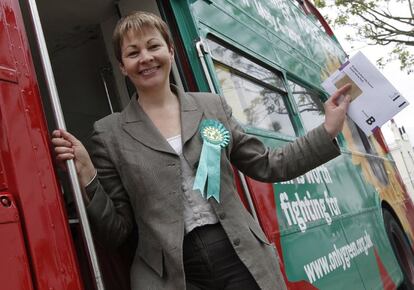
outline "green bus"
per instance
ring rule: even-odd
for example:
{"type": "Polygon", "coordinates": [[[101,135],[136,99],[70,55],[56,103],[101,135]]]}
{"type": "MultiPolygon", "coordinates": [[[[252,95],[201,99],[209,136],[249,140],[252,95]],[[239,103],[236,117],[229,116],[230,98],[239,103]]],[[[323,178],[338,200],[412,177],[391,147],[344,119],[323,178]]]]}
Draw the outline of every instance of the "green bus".
{"type": "MultiPolygon", "coordinates": [[[[256,136],[270,147],[280,147],[322,123],[324,118],[323,103],[328,96],[320,84],[345,61],[347,56],[324,20],[309,0],[117,0],[96,0],[80,1],[50,0],[36,1],[42,27],[35,26],[31,0],[2,0],[2,24],[11,21],[10,14],[17,18],[16,27],[23,46],[27,44],[29,52],[16,57],[16,78],[20,78],[20,60],[28,63],[27,79],[32,79],[42,116],[51,131],[56,126],[53,116],[53,105],[49,102],[51,76],[45,73],[44,56],[36,43],[36,34],[44,34],[53,75],[67,127],[87,145],[93,122],[126,106],[133,92],[129,83],[119,71],[111,46],[112,31],[118,19],[133,10],[146,10],[160,15],[170,26],[175,45],[175,63],[172,70],[172,81],[187,91],[209,91],[222,95],[231,107],[235,116],[248,133],[256,136]]],[[[279,253],[281,269],[289,289],[414,289],[414,210],[380,130],[368,137],[348,118],[341,135],[336,138],[343,154],[333,160],[291,181],[269,184],[256,181],[234,170],[240,198],[279,253]]],[[[61,216],[54,216],[55,222],[64,217],[70,238],[69,247],[62,247],[51,237],[48,254],[51,261],[56,258],[55,266],[51,266],[37,254],[36,239],[47,242],[40,226],[34,232],[31,225],[46,203],[27,198],[21,192],[17,198],[21,217],[30,277],[35,289],[70,289],[94,289],[94,279],[88,258],[78,215],[73,209],[74,203],[68,179],[61,170],[52,168],[52,174],[58,173],[57,190],[64,195],[52,195],[58,201],[63,198],[66,208],[61,216]],[[74,270],[55,270],[61,275],[50,277],[39,269],[59,268],[57,255],[74,255],[74,270]],[[81,280],[79,288],[73,284],[73,279],[81,280]]],[[[128,289],[128,254],[137,241],[132,238],[131,242],[118,252],[109,251],[96,244],[99,261],[106,289],[128,289]]],[[[10,121],[10,129],[19,113],[29,124],[33,118],[24,110],[11,109],[13,116],[2,111],[1,123],[10,121]]],[[[46,133],[34,126],[27,126],[34,139],[38,131],[48,138],[46,133]]],[[[10,36],[8,54],[19,52],[10,36]]],[[[46,150],[43,156],[52,165],[52,155],[46,150]]],[[[2,96],[0,101],[3,108],[12,104],[4,101],[2,96]]],[[[9,289],[30,289],[18,286],[9,289]]],[[[37,158],[33,163],[40,162],[42,158],[37,158]]],[[[23,65],[21,75],[25,76],[23,65]]]]}

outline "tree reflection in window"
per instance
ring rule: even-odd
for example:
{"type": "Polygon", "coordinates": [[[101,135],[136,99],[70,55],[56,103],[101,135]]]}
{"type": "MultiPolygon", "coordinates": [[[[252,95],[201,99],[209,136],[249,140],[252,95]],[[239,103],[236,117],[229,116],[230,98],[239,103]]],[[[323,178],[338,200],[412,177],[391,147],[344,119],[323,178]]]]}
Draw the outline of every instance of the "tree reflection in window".
{"type": "Polygon", "coordinates": [[[323,123],[324,119],[324,113],[323,104],[320,99],[320,95],[294,82],[289,80],[288,83],[304,125],[307,131],[309,131],[323,123]]]}
{"type": "Polygon", "coordinates": [[[235,69],[250,76],[275,87],[282,91],[286,92],[286,88],[281,74],[277,74],[244,57],[238,53],[225,47],[210,39],[206,39],[206,42],[209,48],[211,55],[215,60],[235,69]]]}
{"type": "Polygon", "coordinates": [[[289,114],[284,102],[284,96],[280,93],[260,85],[259,83],[247,79],[234,73],[227,67],[218,63],[214,63],[224,96],[226,100],[232,108],[234,116],[242,123],[259,128],[274,131],[283,134],[293,136],[295,135],[292,123],[290,119],[289,114]]]}
{"type": "Polygon", "coordinates": [[[233,110],[233,114],[241,123],[259,128],[273,131],[290,136],[295,136],[295,134],[285,102],[287,95],[287,90],[281,73],[272,71],[248,59],[237,52],[226,47],[210,39],[206,39],[214,64],[224,97],[233,110]]]}

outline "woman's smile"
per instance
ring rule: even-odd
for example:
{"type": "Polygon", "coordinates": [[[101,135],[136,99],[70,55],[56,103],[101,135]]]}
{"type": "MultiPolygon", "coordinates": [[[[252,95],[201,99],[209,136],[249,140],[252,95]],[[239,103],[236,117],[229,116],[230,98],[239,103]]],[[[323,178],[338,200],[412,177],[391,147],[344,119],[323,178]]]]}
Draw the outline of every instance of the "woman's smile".
{"type": "Polygon", "coordinates": [[[140,74],[144,76],[150,76],[152,75],[159,70],[160,66],[154,66],[154,67],[143,69],[139,71],[139,75],[140,74]]]}
{"type": "Polygon", "coordinates": [[[121,70],[124,75],[129,77],[134,84],[138,91],[158,90],[161,87],[169,87],[169,76],[173,59],[173,50],[168,45],[158,30],[154,28],[147,27],[139,31],[130,30],[123,38],[121,48],[122,63],[120,65],[121,70]]]}

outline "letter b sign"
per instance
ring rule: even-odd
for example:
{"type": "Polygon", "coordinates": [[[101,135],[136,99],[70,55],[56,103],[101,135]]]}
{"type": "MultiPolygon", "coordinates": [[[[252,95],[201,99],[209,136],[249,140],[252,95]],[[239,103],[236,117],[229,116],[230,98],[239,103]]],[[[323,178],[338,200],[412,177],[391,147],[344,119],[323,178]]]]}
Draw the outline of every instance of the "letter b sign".
{"type": "Polygon", "coordinates": [[[374,117],[372,116],[370,116],[366,121],[367,124],[370,125],[371,125],[376,121],[374,117]]]}

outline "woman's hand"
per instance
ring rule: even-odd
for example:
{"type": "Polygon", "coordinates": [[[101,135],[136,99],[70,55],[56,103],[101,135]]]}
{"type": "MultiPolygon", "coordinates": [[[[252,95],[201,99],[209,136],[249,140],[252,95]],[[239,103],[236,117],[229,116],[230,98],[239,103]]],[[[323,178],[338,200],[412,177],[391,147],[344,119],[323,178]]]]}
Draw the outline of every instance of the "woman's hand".
{"type": "Polygon", "coordinates": [[[63,165],[65,161],[69,160],[74,159],[75,164],[79,179],[80,185],[84,187],[95,177],[96,171],[88,153],[82,143],[71,134],[64,130],[61,129],[53,131],[52,136],[52,143],[55,149],[56,157],[57,162],[63,165]]]}
{"type": "Polygon", "coordinates": [[[324,126],[326,130],[333,140],[342,130],[345,119],[345,117],[350,101],[350,96],[345,94],[350,90],[351,86],[350,84],[346,84],[335,92],[333,95],[331,95],[324,105],[325,111],[325,119],[324,126]],[[345,95],[344,99],[341,97],[345,95]]]}

